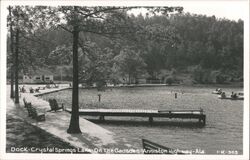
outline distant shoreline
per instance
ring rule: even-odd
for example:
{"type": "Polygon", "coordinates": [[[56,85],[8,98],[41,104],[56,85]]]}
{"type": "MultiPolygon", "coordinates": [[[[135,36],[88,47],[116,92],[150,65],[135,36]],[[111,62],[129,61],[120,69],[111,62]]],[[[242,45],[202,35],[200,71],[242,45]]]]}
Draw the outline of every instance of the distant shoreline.
{"type": "MultiPolygon", "coordinates": [[[[111,88],[127,88],[144,87],[172,87],[176,86],[191,87],[202,87],[200,88],[206,87],[223,88],[244,88],[244,83],[242,82],[232,82],[234,83],[224,84],[177,84],[175,83],[171,85],[165,84],[130,84],[130,85],[128,84],[112,86],[107,86],[105,87],[106,89],[111,88]]],[[[45,84],[25,84],[21,83],[19,84],[20,86],[23,85],[33,86],[38,85],[47,85],[45,84]]],[[[95,86],[84,87],[80,86],[78,87],[81,88],[87,89],[96,88],[95,86]]],[[[66,85],[70,83],[71,82],[65,83],[55,83],[57,84],[66,85]]],[[[6,85],[10,85],[9,83],[6,85]]]]}

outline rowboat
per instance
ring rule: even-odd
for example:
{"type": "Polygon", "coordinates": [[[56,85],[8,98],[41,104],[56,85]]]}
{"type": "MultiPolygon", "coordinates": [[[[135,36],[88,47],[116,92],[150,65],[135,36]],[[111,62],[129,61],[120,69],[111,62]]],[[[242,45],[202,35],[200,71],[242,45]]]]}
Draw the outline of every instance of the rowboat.
{"type": "Polygon", "coordinates": [[[212,94],[221,94],[222,92],[223,91],[219,88],[218,88],[214,91],[212,91],[212,94]]]}
{"type": "Polygon", "coordinates": [[[212,91],[212,94],[221,94],[222,93],[221,89],[220,91],[214,90],[216,91],[212,91]]]}
{"type": "Polygon", "coordinates": [[[227,96],[224,94],[218,95],[218,98],[221,99],[237,100],[244,100],[244,94],[240,92],[241,93],[238,93],[233,96],[227,96]]]}

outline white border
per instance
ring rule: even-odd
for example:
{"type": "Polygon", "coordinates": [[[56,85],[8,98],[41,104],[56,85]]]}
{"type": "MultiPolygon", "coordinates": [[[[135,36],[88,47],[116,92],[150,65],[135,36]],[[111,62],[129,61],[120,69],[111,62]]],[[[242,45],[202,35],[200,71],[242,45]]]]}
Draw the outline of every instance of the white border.
{"type": "MultiPolygon", "coordinates": [[[[72,1],[68,1],[64,0],[60,1],[47,0],[45,1],[33,0],[26,1],[22,0],[18,0],[12,1],[2,0],[1,3],[1,44],[0,65],[1,63],[0,72],[0,108],[0,112],[1,121],[0,125],[1,129],[0,139],[1,145],[0,155],[0,159],[44,159],[45,155],[47,159],[101,159],[120,159],[129,160],[136,159],[140,160],[149,159],[166,159],[166,158],[170,160],[175,159],[182,160],[195,159],[199,160],[208,159],[224,160],[228,159],[233,160],[249,160],[249,0],[238,0],[237,2],[244,3],[247,7],[247,12],[244,18],[244,93],[246,97],[244,101],[244,111],[243,134],[243,155],[234,155],[230,156],[216,155],[174,155],[115,155],[112,154],[106,155],[100,154],[102,155],[92,154],[91,155],[67,154],[19,154],[5,153],[6,139],[6,107],[6,57],[6,37],[7,33],[6,22],[6,18],[8,13],[6,9],[8,5],[46,5],[57,6],[58,4],[63,5],[107,6],[107,4],[111,6],[167,6],[171,5],[178,6],[182,6],[183,3],[199,3],[202,1],[187,1],[189,0],[181,1],[147,1],[143,0],[135,1],[130,0],[128,1],[109,1],[105,0],[101,1],[82,1],[78,0],[72,1]]],[[[221,0],[219,2],[227,3],[228,2],[236,2],[236,1],[231,0],[227,1],[221,0]]],[[[211,0],[207,2],[216,3],[219,1],[211,0]]]]}

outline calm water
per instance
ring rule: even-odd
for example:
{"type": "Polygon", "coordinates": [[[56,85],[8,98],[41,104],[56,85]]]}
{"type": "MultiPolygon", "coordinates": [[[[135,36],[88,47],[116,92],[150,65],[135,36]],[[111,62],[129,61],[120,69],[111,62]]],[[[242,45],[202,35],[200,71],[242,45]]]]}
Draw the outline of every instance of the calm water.
{"type": "MultiPolygon", "coordinates": [[[[217,154],[217,151],[225,150],[226,151],[236,151],[240,154],[242,154],[243,146],[243,100],[223,100],[216,98],[218,96],[210,93],[216,88],[208,87],[190,87],[174,86],[172,87],[146,87],[109,89],[104,92],[98,92],[94,89],[81,89],[79,99],[80,103],[80,107],[87,108],[118,108],[141,109],[196,109],[203,108],[207,117],[206,120],[206,126],[201,128],[196,125],[195,126],[196,120],[192,120],[193,123],[181,120],[157,119],[155,125],[150,126],[147,122],[148,118],[132,118],[110,117],[104,118],[108,121],[105,123],[100,123],[96,117],[87,117],[107,129],[116,133],[121,138],[126,138],[131,145],[135,148],[142,148],[141,139],[145,138],[158,143],[172,148],[176,148],[184,150],[192,150],[199,149],[204,150],[206,154],[217,154]],[[101,102],[98,102],[98,94],[101,93],[101,102]],[[178,97],[176,100],[173,93],[178,92],[178,97]]],[[[71,89],[43,96],[44,99],[55,98],[60,102],[64,103],[67,107],[71,107],[71,89]]],[[[226,93],[229,94],[233,91],[235,92],[244,90],[241,88],[225,88],[226,93]]]]}

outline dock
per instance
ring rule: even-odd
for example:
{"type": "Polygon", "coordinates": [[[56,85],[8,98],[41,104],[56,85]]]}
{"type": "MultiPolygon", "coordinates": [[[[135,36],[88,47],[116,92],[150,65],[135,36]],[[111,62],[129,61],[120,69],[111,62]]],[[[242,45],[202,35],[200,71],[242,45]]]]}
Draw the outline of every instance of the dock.
{"type": "MultiPolygon", "coordinates": [[[[206,116],[203,111],[202,109],[196,110],[151,110],[147,109],[143,110],[131,109],[79,109],[79,115],[92,116],[99,116],[99,119],[104,121],[106,116],[111,116],[130,117],[147,117],[149,118],[149,122],[152,123],[153,122],[153,118],[166,118],[173,119],[171,118],[188,119],[196,119],[198,120],[200,124],[205,125],[206,123],[206,116]]],[[[71,109],[66,109],[67,112],[71,113],[71,109]]]]}

